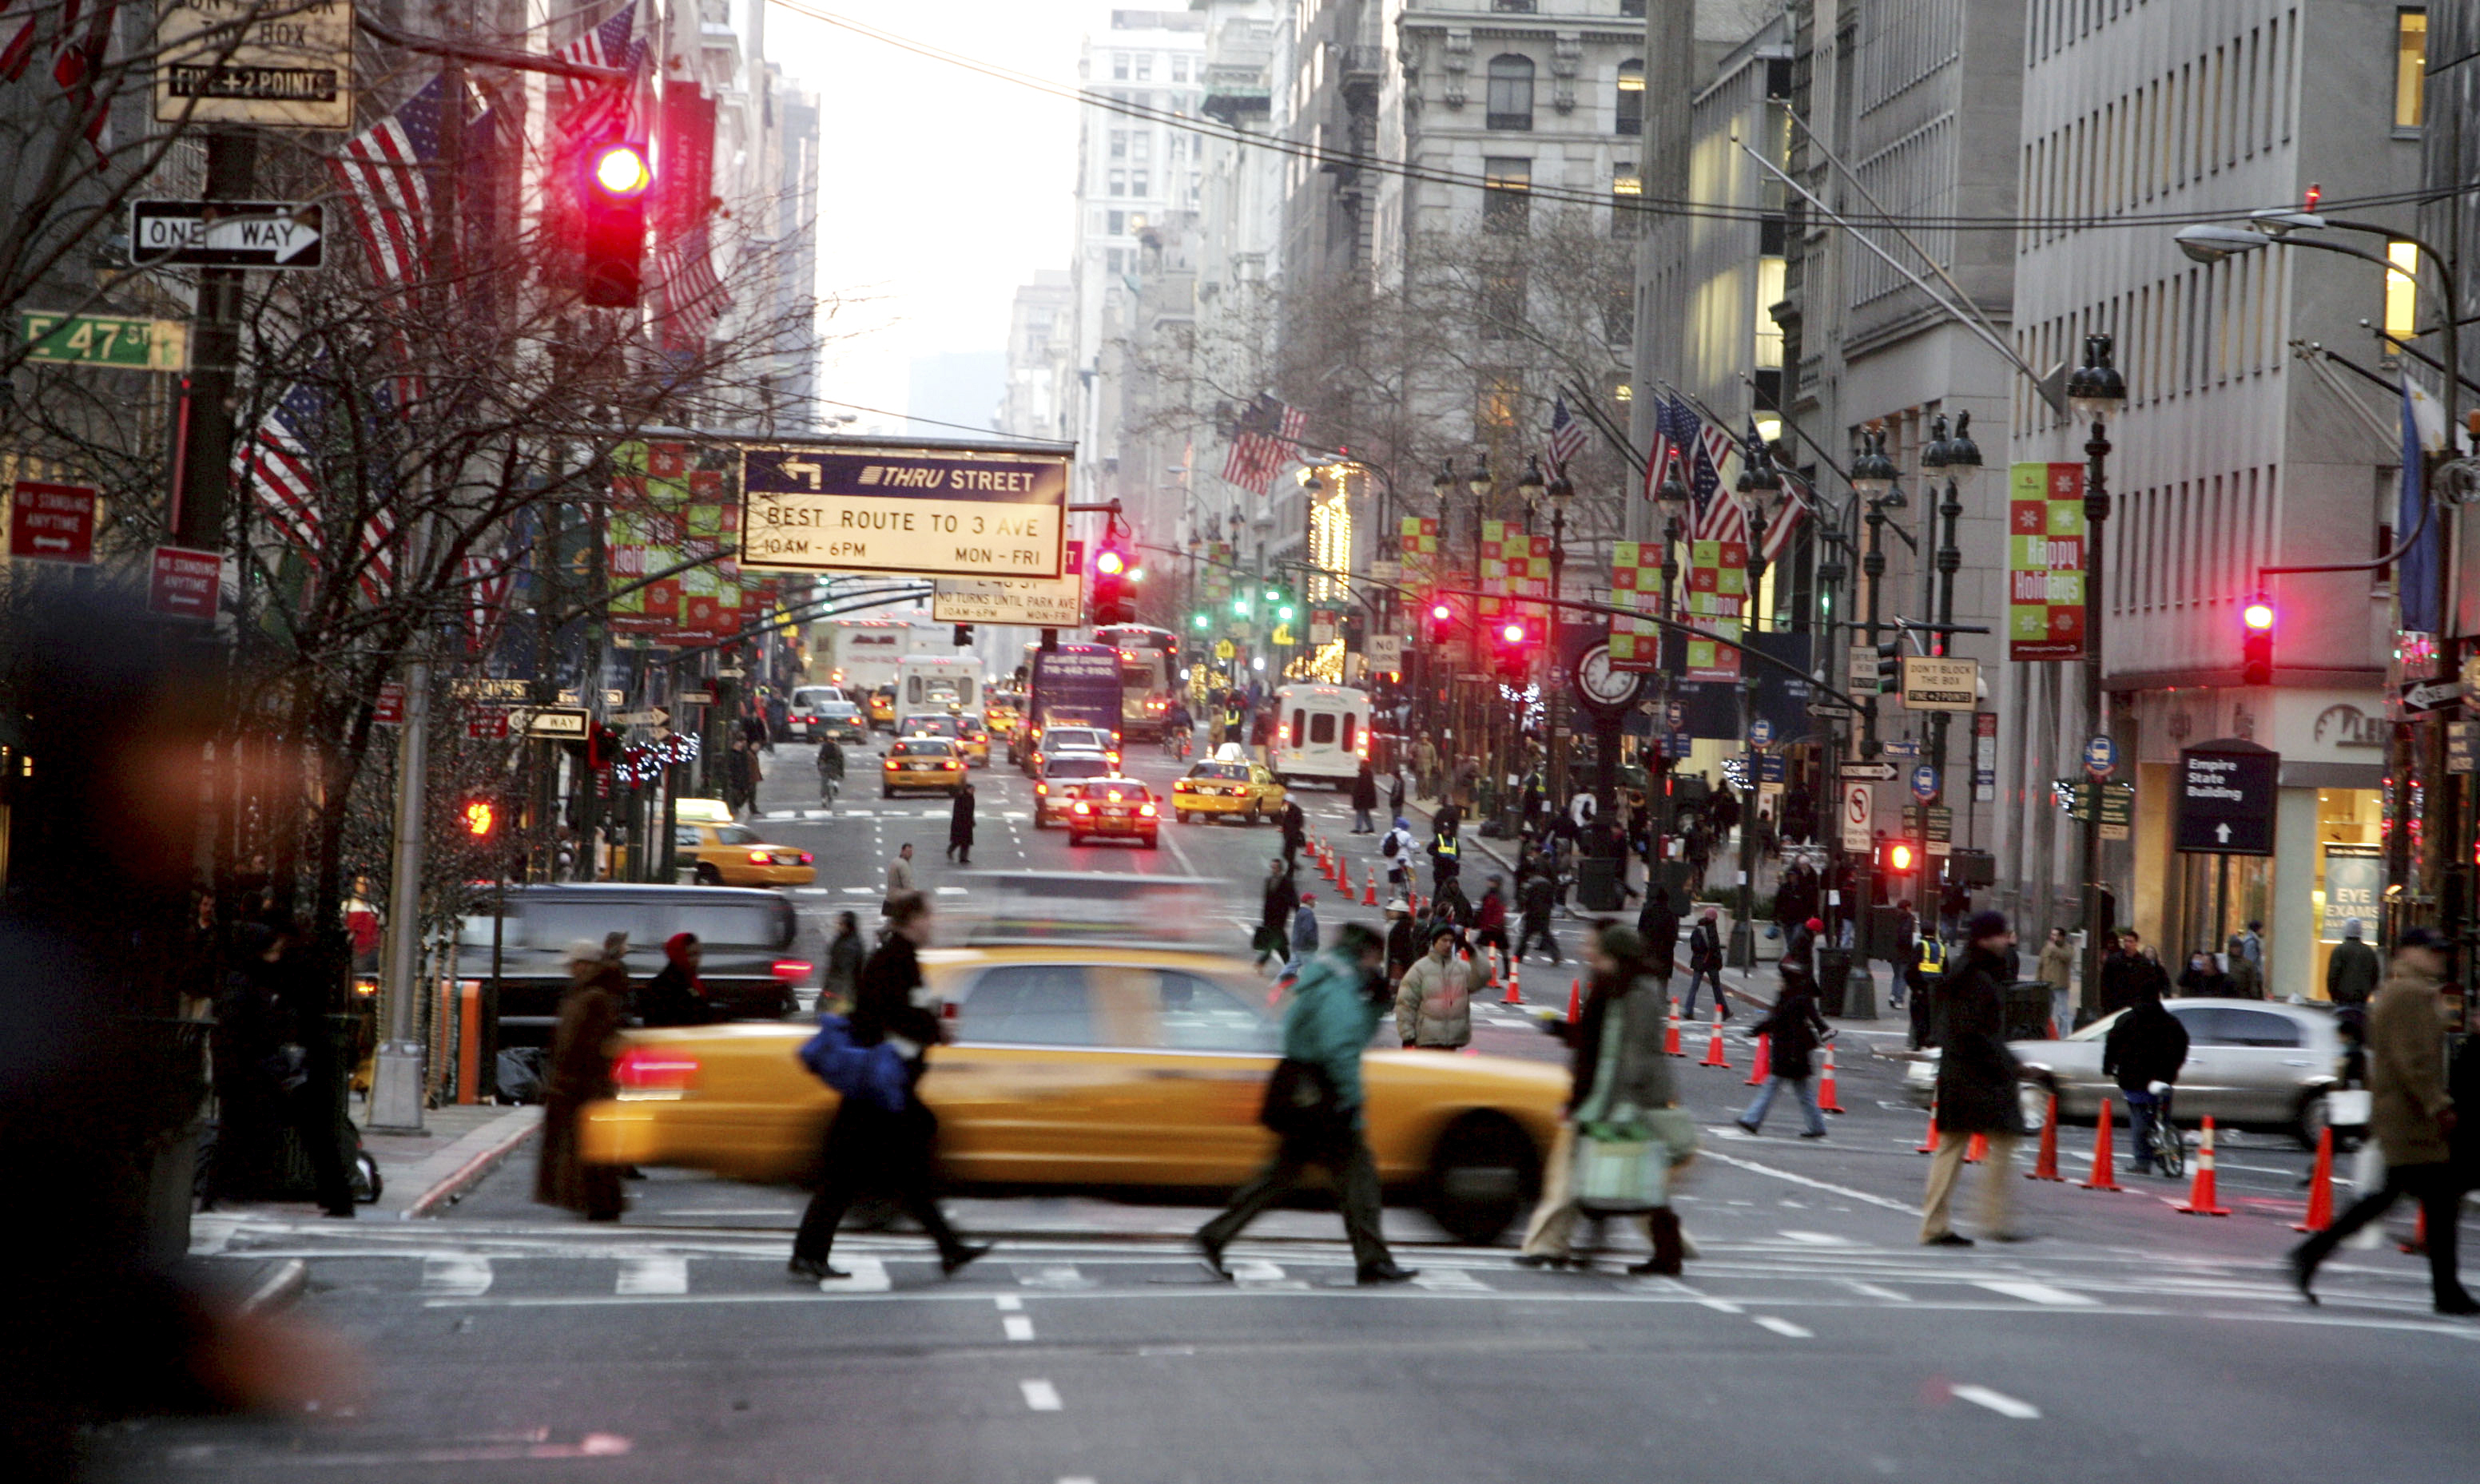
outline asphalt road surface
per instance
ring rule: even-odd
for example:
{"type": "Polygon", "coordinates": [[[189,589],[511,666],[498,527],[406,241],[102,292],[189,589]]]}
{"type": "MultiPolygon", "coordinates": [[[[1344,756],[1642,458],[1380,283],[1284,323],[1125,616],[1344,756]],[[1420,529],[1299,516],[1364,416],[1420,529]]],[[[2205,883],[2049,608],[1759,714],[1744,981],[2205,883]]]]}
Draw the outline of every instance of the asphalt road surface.
{"type": "MultiPolygon", "coordinates": [[[[1681,1280],[1628,1277],[1623,1244],[1588,1274],[1517,1270],[1508,1249],[1454,1246],[1415,1211],[1389,1211],[1388,1235],[1422,1278],[1407,1289],[1357,1291],[1333,1215],[1306,1209],[1271,1214],[1232,1252],[1239,1282],[1212,1283],[1183,1244],[1204,1209],[1084,1198],[958,1198],[950,1212],[999,1250],[956,1279],[942,1281],[925,1240],[899,1229],[846,1234],[836,1250],[856,1279],[822,1290],[783,1272],[800,1195],[660,1169],[631,1185],[632,1208],[618,1226],[590,1228],[530,1203],[527,1150],[437,1220],[349,1226],[280,1216],[201,1216],[200,1259],[233,1265],[298,1255],[310,1268],[297,1315],[359,1343],[376,1377],[366,1403],[278,1421],[157,1421],[98,1440],[107,1472],[130,1479],[956,1481],[960,1484],[1201,1481],[1813,1480],[2461,1480],[2470,1476],[2469,1387],[2480,1325],[2429,1315],[2424,1269],[2387,1242],[2338,1253],[2310,1309],[2281,1276],[2307,1156],[2276,1134],[2226,1135],[2219,1168],[2225,1220],[2173,1211],[2183,1188],[2136,1177],[2117,1195],[2028,1179],[2029,1144],[2012,1170],[1968,1171],[1956,1212],[1973,1232],[1982,1180],[2007,1181],[2028,1241],[1954,1251],[1917,1245],[1923,1115],[1899,1098],[1900,1036],[1884,1022],[1845,1026],[1837,1041],[1842,1114],[1825,1141],[1796,1141],[1796,1112],[1778,1105],[1762,1139],[1738,1131],[1750,1048],[1730,1040],[1731,1070],[1680,1068],[1707,1144],[1678,1201],[1699,1254],[1681,1280]]],[[[1234,947],[1244,941],[1274,831],[1165,826],[1161,852],[1066,843],[1030,828],[1028,785],[1002,765],[982,780],[980,865],[1186,873],[1229,881],[1234,947]]],[[[909,837],[933,893],[947,883],[943,802],[880,804],[872,790],[835,817],[766,820],[766,832],[818,852],[821,882],[796,898],[808,914],[874,908],[887,855],[909,837]]],[[[1490,1052],[1556,1057],[1517,1011],[1488,1011],[1477,1036],[1490,1052]]],[[[1352,852],[1356,885],[1375,840],[1351,840],[1339,797],[1308,795],[1312,822],[1352,852]]],[[[807,757],[785,748],[762,802],[797,812],[807,757]]],[[[2060,1161],[2073,1179],[2088,1167],[2092,1131],[2065,1130],[2060,1161]]],[[[1140,748],[1133,770],[1166,786],[1173,765],[1140,748]]],[[[1563,1002],[1564,976],[1534,989],[1563,1002]]]]}

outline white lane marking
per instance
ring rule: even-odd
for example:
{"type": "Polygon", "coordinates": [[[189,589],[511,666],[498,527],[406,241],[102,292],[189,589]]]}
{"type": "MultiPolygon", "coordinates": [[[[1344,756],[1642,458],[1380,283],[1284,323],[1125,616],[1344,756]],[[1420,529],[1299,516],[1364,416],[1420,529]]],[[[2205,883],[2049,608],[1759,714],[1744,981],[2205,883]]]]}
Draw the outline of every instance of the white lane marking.
{"type": "Polygon", "coordinates": [[[1028,1317],[1021,1315],[1010,1315],[1002,1318],[1003,1333],[1009,1342],[1030,1342],[1034,1337],[1033,1321],[1028,1317]]]}
{"type": "Polygon", "coordinates": [[[1737,1302],[1717,1298],[1706,1297],[1695,1300],[1702,1305],[1720,1313],[1737,1316],[1744,1314],[1744,1307],[1737,1302]]]}
{"type": "Polygon", "coordinates": [[[995,1309],[1002,1313],[1013,1313],[1021,1312],[1024,1303],[1020,1295],[1004,1294],[995,1296],[995,1309]]]}
{"type": "Polygon", "coordinates": [[[1844,1286],[1862,1295],[1891,1302],[1911,1302],[1911,1295],[1898,1291],[1863,1281],[1846,1279],[1841,1281],[1844,1286]]]}
{"type": "Polygon", "coordinates": [[[1055,1265],[1040,1267],[1031,1272],[1019,1272],[1018,1279],[1020,1286],[1062,1290],[1094,1288],[1098,1281],[1082,1274],[1074,1265],[1055,1265]]]}
{"type": "Polygon", "coordinates": [[[1983,1407],[2014,1420],[2036,1420],[2043,1416],[2037,1407],[1997,1391],[1972,1384],[1952,1386],[1950,1393],[1955,1397],[1983,1407]]]}
{"type": "Polygon", "coordinates": [[[1056,1484],[1096,1484],[1096,1480],[1089,1476],[1062,1476],[1056,1484]]]}
{"type": "Polygon", "coordinates": [[[875,888],[867,886],[847,886],[842,888],[843,894],[850,896],[867,896],[874,893],[875,888]]]}
{"type": "Polygon", "coordinates": [[[1433,1268],[1424,1270],[1411,1280],[1415,1287],[1434,1292],[1494,1292],[1490,1286],[1481,1281],[1467,1271],[1454,1268],[1433,1268]]]}
{"type": "Polygon", "coordinates": [[[956,886],[943,886],[935,888],[936,894],[941,896],[955,895],[967,895],[967,888],[956,886]]]}
{"type": "Polygon", "coordinates": [[[1706,1157],[1731,1165],[1883,1208],[1917,1215],[1917,1206],[1812,1178],[1708,1149],[1706,1157]]]}
{"type": "Polygon", "coordinates": [[[1774,1333],[1792,1339],[1814,1339],[1814,1332],[1795,1322],[1771,1316],[1760,1316],[1753,1319],[1754,1323],[1774,1333]]]}
{"type": "Polygon", "coordinates": [[[1020,1382],[1020,1391],[1029,1409],[1038,1412],[1057,1412],[1063,1410],[1063,1401],[1053,1384],[1046,1379],[1030,1379],[1020,1382]]]}
{"type": "Polygon", "coordinates": [[[1821,1246],[1850,1246],[1856,1244],[1849,1239],[1830,1234],[1806,1231],[1783,1230],[1778,1235],[1789,1241],[1805,1244],[1821,1246]]]}
{"type": "Polygon", "coordinates": [[[1266,1260],[1232,1260],[1227,1266],[1235,1282],[1244,1286],[1282,1283],[1285,1279],[1285,1271],[1280,1266],[1266,1260]]]}
{"type": "Polygon", "coordinates": [[[621,1265],[613,1290],[616,1294],[678,1294],[688,1292],[687,1258],[684,1255],[659,1254],[626,1259],[621,1265]]]}
{"type": "Polygon", "coordinates": [[[823,896],[831,894],[832,888],[811,886],[813,887],[798,887],[790,888],[793,894],[808,896],[823,896]]]}
{"type": "Polygon", "coordinates": [[[801,814],[804,819],[824,819],[832,817],[831,810],[824,808],[802,809],[801,814]]]}
{"type": "Polygon", "coordinates": [[[828,1278],[819,1280],[818,1290],[825,1293],[890,1292],[891,1284],[883,1261],[875,1258],[847,1258],[842,1265],[851,1275],[846,1278],[828,1278]]]}
{"type": "Polygon", "coordinates": [[[481,1295],[490,1290],[494,1276],[491,1261],[487,1258],[466,1255],[436,1254],[426,1257],[422,1285],[425,1295],[469,1297],[481,1295]]]}
{"type": "Polygon", "coordinates": [[[1988,1291],[2040,1304],[2054,1306],[2093,1306],[2101,1302],[2094,1297],[2034,1281],[1979,1278],[1971,1280],[1973,1285],[1988,1291]]]}

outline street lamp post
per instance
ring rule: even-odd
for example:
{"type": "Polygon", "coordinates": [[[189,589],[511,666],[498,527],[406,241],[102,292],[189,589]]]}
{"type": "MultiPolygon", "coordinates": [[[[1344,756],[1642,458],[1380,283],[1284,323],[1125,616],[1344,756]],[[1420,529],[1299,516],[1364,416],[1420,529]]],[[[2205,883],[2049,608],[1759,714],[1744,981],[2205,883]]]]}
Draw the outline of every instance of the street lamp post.
{"type": "MultiPolygon", "coordinates": [[[[2084,448],[2088,462],[2084,499],[2085,533],[2085,652],[2083,661],[2083,702],[2092,736],[2105,735],[2103,649],[2106,605],[2104,584],[2105,532],[2111,506],[2106,484],[2106,458],[2112,447],[2106,436],[2106,423],[2125,403],[2125,381],[2112,363],[2113,336],[2099,332],[2085,337],[2085,364],[2070,376],[2067,387],[2072,412],[2092,424],[2084,448]]],[[[2080,1002],[2087,1013],[2097,1013],[2105,937],[2111,926],[2105,911],[2101,858],[2104,780],[2092,777],[2081,832],[2081,912],[2085,934],[2080,1002]]]]}
{"type": "MultiPolygon", "coordinates": [[[[1905,499],[1896,487],[1896,470],[1884,450],[1883,432],[1874,428],[1864,433],[1862,448],[1851,464],[1849,480],[1856,495],[1865,502],[1868,544],[1860,567],[1868,584],[1865,629],[1873,663],[1881,630],[1881,585],[1887,563],[1882,549],[1887,509],[1900,509],[1905,499]]],[[[1872,935],[1870,926],[1878,892],[1876,854],[1873,841],[1859,874],[1859,901],[1854,906],[1855,938],[1865,961],[1872,935]]],[[[1847,681],[1863,699],[1861,752],[1865,759],[1874,759],[1882,749],[1878,733],[1878,691],[1874,678],[1863,693],[1856,673],[1847,681]]],[[[1895,963],[1895,972],[1902,973],[1903,964],[1895,963]]]]}
{"type": "MultiPolygon", "coordinates": [[[[1759,812],[1762,796],[1762,755],[1752,740],[1757,690],[1755,675],[1744,663],[1740,690],[1740,732],[1746,751],[1746,770],[1743,780],[1739,895],[1730,953],[1733,963],[1744,968],[1754,965],[1753,911],[1759,812]]],[[[1742,472],[1736,487],[1745,505],[1750,527],[1746,560],[1747,587],[1742,623],[1744,638],[1751,637],[1756,627],[1756,605],[1767,567],[1763,552],[1766,525],[1782,483],[1762,445],[1751,443],[1743,452],[1742,472]]]]}
{"type": "MultiPolygon", "coordinates": [[[[1962,509],[1963,481],[1977,475],[1982,464],[1980,451],[1969,433],[1970,411],[1959,413],[1950,437],[1945,414],[1936,414],[1931,422],[1932,439],[1922,457],[1923,468],[1933,482],[1943,477],[1943,498],[1936,511],[1942,519],[1941,539],[1934,556],[1934,569],[1939,576],[1939,593],[1935,616],[1934,643],[1938,653],[1945,654],[1950,650],[1955,583],[1960,562],[1956,525],[1962,509]]],[[[1943,793],[1947,773],[1951,712],[1940,710],[1930,716],[1932,763],[1943,793]]],[[[1915,858],[1922,863],[1922,918],[1926,921],[1935,905],[1930,899],[1928,805],[1922,806],[1920,849],[1915,858]]],[[[1951,843],[1944,858],[1951,863],[1951,843]]]]}
{"type": "MultiPolygon", "coordinates": [[[[1661,614],[1666,623],[1676,621],[1676,592],[1681,571],[1677,552],[1692,497],[1674,470],[1666,472],[1655,495],[1664,516],[1663,538],[1661,614]]],[[[1656,855],[1666,860],[1668,839],[1676,831],[1676,809],[1672,806],[1669,777],[1677,761],[1669,754],[1670,728],[1666,717],[1673,677],[1667,666],[1657,669],[1660,685],[1658,697],[1665,713],[1656,730],[1664,802],[1657,822],[1656,855]]],[[[1665,652],[1672,639],[1666,627],[1657,642],[1665,652]]],[[[1698,883],[1687,884],[1691,902],[1698,883]]],[[[1692,903],[1684,901],[1676,905],[1684,913],[1692,903]]]]}

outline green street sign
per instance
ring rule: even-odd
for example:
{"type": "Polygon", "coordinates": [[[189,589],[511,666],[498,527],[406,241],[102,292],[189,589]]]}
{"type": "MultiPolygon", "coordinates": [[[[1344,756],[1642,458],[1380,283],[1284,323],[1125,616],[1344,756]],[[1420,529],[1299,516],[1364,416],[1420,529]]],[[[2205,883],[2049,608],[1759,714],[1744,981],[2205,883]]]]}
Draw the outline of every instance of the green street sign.
{"type": "Polygon", "coordinates": [[[186,365],[186,326],[180,321],[68,314],[35,310],[21,310],[19,330],[29,360],[158,371],[181,371],[186,365]]]}
{"type": "MultiPolygon", "coordinates": [[[[2112,782],[2105,785],[2102,798],[2102,823],[2105,828],[2131,826],[2132,821],[2135,790],[2131,783],[2112,782]]],[[[2087,815],[2090,782],[2079,782],[2074,785],[2068,809],[2070,819],[2080,823],[2087,815]]]]}

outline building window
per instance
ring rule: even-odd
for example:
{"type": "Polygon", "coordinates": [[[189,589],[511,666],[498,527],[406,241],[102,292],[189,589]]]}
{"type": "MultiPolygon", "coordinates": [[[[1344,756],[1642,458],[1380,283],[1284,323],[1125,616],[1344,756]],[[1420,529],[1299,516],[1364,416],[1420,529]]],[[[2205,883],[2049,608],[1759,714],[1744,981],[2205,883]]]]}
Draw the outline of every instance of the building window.
{"type": "Polygon", "coordinates": [[[1117,274],[1123,271],[1125,259],[1124,249],[1112,248],[1106,251],[1106,266],[1110,273],[1117,274]]]}
{"type": "Polygon", "coordinates": [[[1128,151],[1128,131],[1122,129],[1109,130],[1108,151],[1111,159],[1124,159],[1128,151]]]}
{"type": "Polygon", "coordinates": [[[1526,279],[1521,264],[1511,264],[1491,269],[1484,278],[1481,310],[1482,314],[1481,334],[1485,340],[1512,339],[1524,321],[1526,301],[1526,279]]]}
{"type": "Polygon", "coordinates": [[[1489,157],[1485,160],[1484,231],[1495,235],[1525,235],[1529,228],[1530,159],[1489,157]]]}
{"type": "Polygon", "coordinates": [[[1119,211],[1107,212],[1107,234],[1113,236],[1124,236],[1125,217],[1124,213],[1119,211]]]}
{"type": "Polygon", "coordinates": [[[1637,137],[1642,134],[1644,89],[1644,69],[1641,60],[1631,60],[1620,63],[1617,77],[1615,102],[1615,134],[1625,137],[1637,137]]]}
{"type": "Polygon", "coordinates": [[[1137,131],[1129,142],[1129,157],[1139,162],[1150,160],[1152,136],[1150,131],[1137,131]]]}
{"type": "Polygon", "coordinates": [[[1136,54],[1133,63],[1133,81],[1150,81],[1151,76],[1152,54],[1148,53],[1136,54]]]}
{"type": "Polygon", "coordinates": [[[1130,194],[1141,197],[1149,194],[1149,171],[1142,169],[1131,171],[1130,182],[1130,194]]]}
{"type": "Polygon", "coordinates": [[[1112,60],[1112,75],[1114,79],[1124,81],[1129,78],[1130,58],[1127,53],[1114,53],[1112,60]]]}
{"type": "Polygon", "coordinates": [[[1536,13],[1537,9],[1537,0],[1492,0],[1491,11],[1501,13],[1536,13]]]}
{"type": "MultiPolygon", "coordinates": [[[[2413,243],[2403,241],[2390,241],[2386,255],[2394,268],[2385,275],[2384,326],[2386,335],[2393,342],[2407,343],[2416,334],[2416,294],[2417,250],[2413,243]]],[[[2401,345],[2390,344],[2386,348],[2388,354],[2399,354],[2401,345]]]]}
{"type": "Polygon", "coordinates": [[[1618,240],[1633,240],[1642,236],[1646,215],[1640,209],[1642,188],[1635,161],[1615,162],[1612,187],[1612,238],[1618,240]]]}
{"type": "Polygon", "coordinates": [[[1624,17],[1643,18],[1646,13],[1646,0],[1620,0],[1620,14],[1624,17]]]}
{"type": "Polygon", "coordinates": [[[1174,54],[1170,60],[1170,80],[1174,82],[1188,82],[1188,57],[1184,54],[1174,54]]]}
{"type": "Polygon", "coordinates": [[[1533,126],[1535,66],[1532,61],[1520,55],[1503,54],[1492,59],[1487,65],[1485,125],[1488,129],[1529,131],[1533,126]]]}
{"type": "Polygon", "coordinates": [[[2397,129],[2415,129],[2422,125],[2427,41],[2427,17],[2425,9],[2404,8],[2397,10],[2397,22],[2394,122],[2397,129]]]}
{"type": "Polygon", "coordinates": [[[1109,196],[1118,197],[1127,195],[1127,174],[1125,170],[1115,169],[1108,172],[1108,182],[1107,189],[1109,196]]]}
{"type": "Polygon", "coordinates": [[[1511,429],[1516,425],[1522,395],[1521,373],[1511,370],[1484,371],[1480,377],[1476,409],[1476,422],[1479,429],[1511,429]]]}

